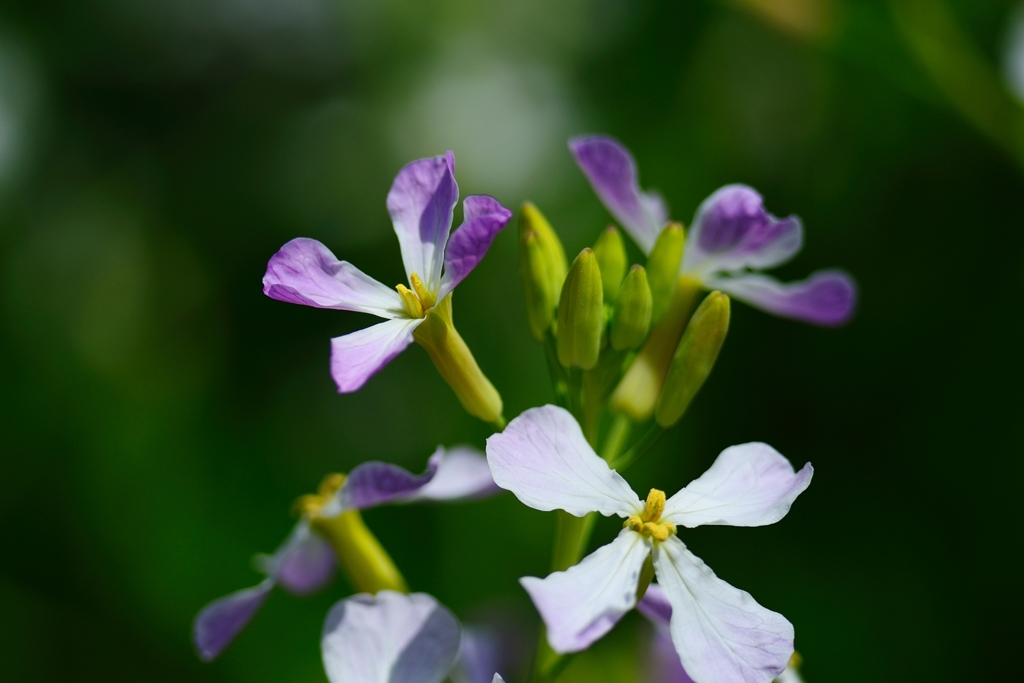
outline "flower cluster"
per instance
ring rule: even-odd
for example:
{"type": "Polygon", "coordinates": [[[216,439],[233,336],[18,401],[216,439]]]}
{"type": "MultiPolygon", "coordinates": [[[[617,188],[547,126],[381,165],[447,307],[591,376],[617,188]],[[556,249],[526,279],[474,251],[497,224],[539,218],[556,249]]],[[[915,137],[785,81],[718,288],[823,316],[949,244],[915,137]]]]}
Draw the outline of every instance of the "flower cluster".
{"type": "Polygon", "coordinates": [[[778,219],[766,211],[759,193],[741,184],[722,187],[700,205],[689,229],[671,220],[660,196],[640,189],[635,162],[623,145],[605,136],[571,139],[569,149],[605,207],[640,247],[646,262],[630,265],[622,235],[612,225],[569,263],[557,233],[533,204],[523,204],[519,214],[520,267],[531,334],[543,347],[553,385],[554,403],[526,410],[506,425],[501,397],[453,326],[452,293],[480,261],[513,214],[490,196],[470,196],[463,203],[463,224],[450,232],[458,196],[453,153],[410,163],[400,171],[386,199],[409,282],[389,289],[311,238],[293,239],[271,258],[263,281],[265,294],[280,301],[373,314],[386,321],[332,340],[330,370],[340,392],[353,392],[415,340],[424,348],[467,412],[496,426],[483,454],[470,447],[438,448],[420,476],[386,463],[368,462],[325,479],[317,493],[300,497],[295,506],[299,521],[276,553],[255,560],[263,579],[256,585],[216,600],[201,610],[194,623],[194,645],[203,660],[218,657],[249,623],[277,585],[299,596],[323,589],[340,569],[358,593],[336,603],[326,616],[321,642],[324,669],[331,683],[496,683],[531,666],[530,681],[554,682],[573,654],[589,648],[635,607],[652,622],[646,679],[666,683],[758,683],[799,681],[792,623],[717,576],[684,542],[685,530],[703,525],[762,526],[780,521],[813,478],[810,463],[797,470],[767,443],[748,443],[726,448],[700,477],[671,495],[654,488],[642,500],[621,474],[679,421],[712,371],[727,336],[733,297],[780,316],[832,327],[850,320],[856,300],[852,278],[839,271],[821,271],[801,282],[785,284],[759,272],[791,259],[802,246],[802,224],[796,217],[778,219]],[[544,638],[533,656],[483,627],[465,626],[431,595],[411,592],[400,571],[360,515],[380,504],[477,500],[507,489],[527,507],[556,513],[558,526],[550,575],[519,580],[543,622],[544,638]],[[622,529],[612,541],[584,557],[597,515],[622,517],[622,529]]]}

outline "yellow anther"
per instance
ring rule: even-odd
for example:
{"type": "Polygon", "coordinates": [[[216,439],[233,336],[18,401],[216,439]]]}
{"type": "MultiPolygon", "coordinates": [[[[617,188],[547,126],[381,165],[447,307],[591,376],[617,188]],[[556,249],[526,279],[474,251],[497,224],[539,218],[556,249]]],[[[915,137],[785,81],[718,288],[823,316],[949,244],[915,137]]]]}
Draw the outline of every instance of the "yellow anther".
{"type": "Polygon", "coordinates": [[[296,515],[311,519],[317,517],[324,506],[332,499],[335,494],[345,483],[346,475],[338,473],[331,473],[325,477],[318,488],[318,493],[300,496],[293,505],[293,511],[296,515]]]}
{"type": "Polygon", "coordinates": [[[658,522],[663,512],[666,501],[666,496],[664,492],[660,490],[652,488],[649,493],[646,502],[643,518],[645,522],[658,522]]]}
{"type": "Polygon", "coordinates": [[[666,499],[665,493],[657,489],[651,489],[642,515],[634,515],[629,517],[623,526],[661,543],[666,541],[669,536],[676,534],[677,530],[675,525],[667,522],[660,522],[660,518],[664,510],[666,499]]]}
{"type": "Polygon", "coordinates": [[[423,318],[425,314],[423,306],[420,300],[414,292],[402,284],[398,284],[396,288],[402,299],[405,310],[411,318],[423,318]]]}
{"type": "Polygon", "coordinates": [[[436,295],[430,291],[422,281],[418,275],[414,272],[410,277],[411,284],[422,305],[423,309],[431,309],[436,303],[436,295]]]}
{"type": "Polygon", "coordinates": [[[794,651],[788,663],[788,667],[795,669],[799,669],[802,664],[802,657],[798,652],[794,651]]]}

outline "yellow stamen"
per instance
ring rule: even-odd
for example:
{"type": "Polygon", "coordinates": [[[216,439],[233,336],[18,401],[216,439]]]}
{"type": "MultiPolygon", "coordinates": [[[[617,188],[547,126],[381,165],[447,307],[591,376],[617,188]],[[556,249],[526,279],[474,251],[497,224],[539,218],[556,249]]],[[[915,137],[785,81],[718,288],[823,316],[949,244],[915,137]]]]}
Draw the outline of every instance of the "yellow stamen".
{"type": "Polygon", "coordinates": [[[293,505],[293,511],[298,515],[310,519],[318,517],[321,510],[344,484],[347,476],[339,473],[331,473],[326,476],[321,483],[316,494],[307,494],[298,498],[293,505]]]}
{"type": "Polygon", "coordinates": [[[410,279],[413,289],[417,295],[424,309],[431,309],[436,303],[436,295],[429,290],[415,272],[411,274],[410,279]]]}
{"type": "Polygon", "coordinates": [[[413,318],[423,318],[425,314],[423,305],[420,300],[414,292],[402,284],[398,284],[396,288],[402,299],[404,307],[409,316],[413,318]]]}
{"type": "Polygon", "coordinates": [[[633,515],[626,520],[623,526],[661,543],[666,541],[670,535],[676,534],[676,528],[674,524],[659,521],[664,510],[666,499],[665,493],[657,489],[651,489],[642,515],[633,515]]]}

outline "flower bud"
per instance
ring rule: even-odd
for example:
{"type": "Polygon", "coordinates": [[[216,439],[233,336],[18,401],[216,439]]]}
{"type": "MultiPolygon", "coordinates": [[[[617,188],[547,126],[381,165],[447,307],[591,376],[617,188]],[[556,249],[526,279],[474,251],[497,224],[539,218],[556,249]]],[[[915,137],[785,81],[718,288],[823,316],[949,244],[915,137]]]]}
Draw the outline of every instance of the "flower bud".
{"type": "Polygon", "coordinates": [[[610,397],[610,406],[613,412],[624,413],[637,423],[645,421],[652,415],[663,385],[666,374],[687,323],[696,305],[701,288],[700,283],[686,276],[682,276],[677,279],[668,310],[660,324],[654,326],[646,342],[610,397]]]}
{"type": "Polygon", "coordinates": [[[594,250],[600,270],[602,279],[604,299],[607,304],[614,304],[617,298],[620,286],[625,275],[628,262],[624,243],[620,233],[614,226],[610,226],[602,232],[595,245],[594,250]]]}
{"type": "Polygon", "coordinates": [[[560,363],[565,367],[592,368],[598,361],[604,320],[603,309],[603,288],[600,270],[593,250],[587,247],[575,259],[563,284],[558,311],[557,355],[560,363]]]}
{"type": "Polygon", "coordinates": [[[428,311],[423,322],[413,331],[414,338],[427,352],[441,375],[453,390],[467,412],[487,422],[503,425],[502,411],[503,407],[501,396],[480,369],[469,349],[453,325],[451,294],[428,311]]]}
{"type": "Polygon", "coordinates": [[[543,341],[546,333],[551,325],[567,270],[565,253],[558,237],[542,214],[531,203],[524,203],[520,211],[519,233],[520,239],[520,267],[525,289],[528,319],[531,333],[537,341],[543,341]]]}
{"type": "Polygon", "coordinates": [[[652,298],[652,310],[651,325],[657,325],[665,315],[669,306],[682,261],[685,236],[682,225],[678,223],[670,223],[662,230],[650,252],[647,262],[647,276],[652,298]]]}
{"type": "Polygon", "coordinates": [[[634,264],[620,287],[612,321],[610,339],[613,350],[620,351],[639,347],[646,337],[650,326],[652,303],[652,298],[647,279],[646,270],[641,266],[634,264]]]}
{"type": "Polygon", "coordinates": [[[661,427],[669,427],[679,420],[711,371],[727,334],[730,317],[730,298],[715,290],[705,298],[688,323],[668,371],[663,388],[655,409],[655,419],[661,427]]]}

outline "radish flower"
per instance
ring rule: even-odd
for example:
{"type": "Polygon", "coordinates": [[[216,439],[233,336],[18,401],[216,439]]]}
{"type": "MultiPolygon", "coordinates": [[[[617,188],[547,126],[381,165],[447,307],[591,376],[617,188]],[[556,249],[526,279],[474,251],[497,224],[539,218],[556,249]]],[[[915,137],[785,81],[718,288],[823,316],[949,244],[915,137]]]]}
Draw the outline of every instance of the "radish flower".
{"type": "MultiPolygon", "coordinates": [[[[721,187],[699,206],[689,231],[680,273],[697,281],[707,290],[718,290],[756,307],[779,316],[827,326],[843,325],[853,314],[856,298],[856,287],[850,276],[839,270],[818,271],[803,281],[785,284],[759,271],[788,262],[803,246],[803,227],[796,215],[780,219],[766,212],[761,194],[749,186],[734,184],[721,187]]],[[[582,136],[569,140],[569,147],[576,161],[601,201],[645,253],[649,254],[658,236],[668,221],[668,209],[659,195],[640,190],[636,163],[629,151],[616,140],[605,136],[582,136]]]]}
{"type": "Polygon", "coordinates": [[[796,497],[808,487],[814,470],[809,463],[796,473],[785,458],[765,443],[752,443],[731,447],[722,452],[707,472],[671,497],[654,488],[643,503],[625,480],[591,449],[571,413],[553,405],[527,410],[487,441],[487,458],[495,484],[513,493],[525,505],[544,511],[560,509],[580,518],[590,512],[619,516],[627,520],[617,538],[565,571],[555,572],[544,579],[526,577],[520,580],[546,624],[548,641],[554,651],[563,654],[584,650],[610,630],[625,613],[633,608],[647,583],[641,584],[642,571],[648,559],[672,608],[670,635],[684,667],[697,683],[766,683],[782,673],[793,652],[794,629],[786,618],[759,605],[750,595],[719,579],[677,536],[678,528],[704,525],[759,526],[773,523],[785,516],[796,497]]]}

